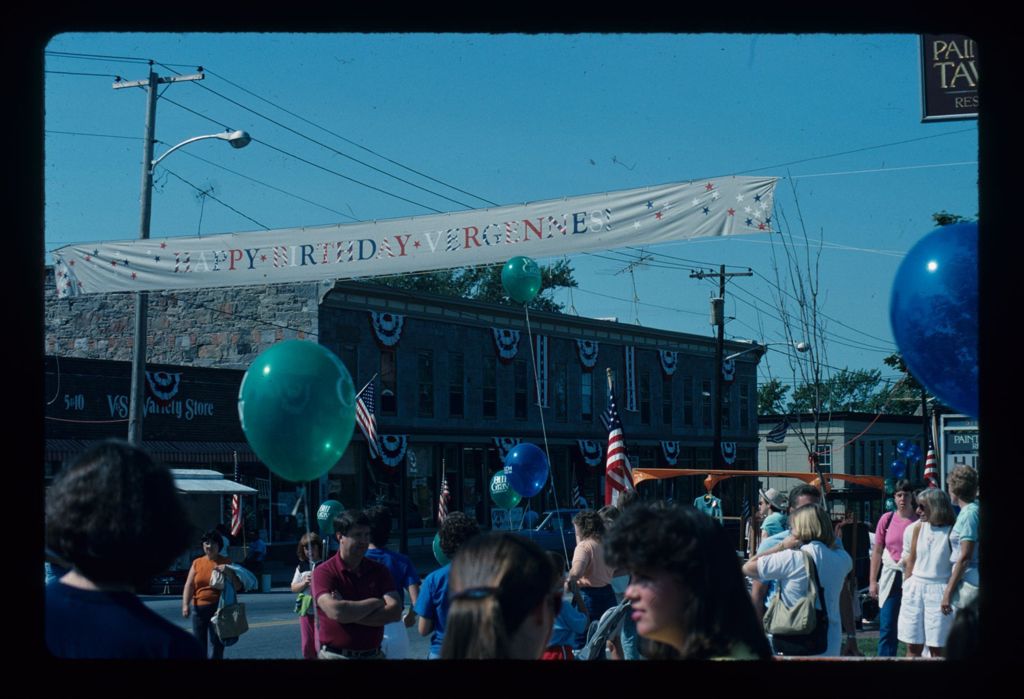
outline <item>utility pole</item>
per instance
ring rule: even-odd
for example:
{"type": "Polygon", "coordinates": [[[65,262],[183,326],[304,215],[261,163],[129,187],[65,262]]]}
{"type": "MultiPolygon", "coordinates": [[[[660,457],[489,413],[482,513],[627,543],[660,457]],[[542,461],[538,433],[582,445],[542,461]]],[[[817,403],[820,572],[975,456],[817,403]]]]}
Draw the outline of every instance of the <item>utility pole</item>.
{"type": "Polygon", "coordinates": [[[721,418],[722,402],[724,339],[724,302],[726,281],[732,277],[741,276],[752,276],[752,271],[726,273],[724,264],[721,264],[717,275],[712,271],[697,270],[690,273],[691,278],[701,279],[712,276],[717,276],[719,281],[719,296],[711,299],[711,325],[717,325],[716,350],[716,359],[715,363],[716,371],[714,408],[712,417],[714,434],[713,439],[713,456],[712,463],[714,468],[719,469],[724,467],[722,452],[722,422],[721,418]]]}
{"type": "MultiPolygon", "coordinates": [[[[147,103],[145,120],[144,149],[142,168],[139,239],[149,239],[151,216],[153,157],[156,112],[157,86],[161,84],[204,79],[203,73],[186,76],[159,76],[154,72],[151,61],[147,80],[127,81],[117,80],[113,85],[114,90],[132,87],[144,87],[147,91],[147,103]]],[[[148,292],[135,292],[135,321],[131,389],[129,405],[129,424],[128,441],[135,445],[142,446],[142,427],[144,411],[148,297],[148,292]]]]}

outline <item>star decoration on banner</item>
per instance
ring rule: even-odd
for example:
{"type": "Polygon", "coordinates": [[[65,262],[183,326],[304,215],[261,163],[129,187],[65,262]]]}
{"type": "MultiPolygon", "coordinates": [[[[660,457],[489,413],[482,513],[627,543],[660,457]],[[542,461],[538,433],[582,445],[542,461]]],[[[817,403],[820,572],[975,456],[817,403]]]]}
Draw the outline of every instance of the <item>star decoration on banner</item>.
{"type": "Polygon", "coordinates": [[[633,225],[634,229],[638,229],[641,227],[641,223],[638,221],[634,221],[633,225]]]}
{"type": "Polygon", "coordinates": [[[720,198],[720,194],[718,191],[714,191],[711,196],[713,200],[716,200],[720,198]]]}
{"type": "Polygon", "coordinates": [[[133,271],[130,276],[132,280],[136,280],[137,278],[137,274],[133,271]]]}
{"type": "Polygon", "coordinates": [[[766,228],[766,227],[764,223],[760,223],[757,227],[758,227],[758,230],[765,230],[766,228]]]}
{"type": "Polygon", "coordinates": [[[98,250],[96,249],[94,249],[92,253],[92,256],[98,256],[98,250]]]}
{"type": "Polygon", "coordinates": [[[736,199],[737,202],[740,202],[744,200],[744,197],[741,192],[740,194],[737,194],[736,199]]]}
{"type": "Polygon", "coordinates": [[[714,189],[714,185],[710,182],[706,184],[705,189],[706,191],[710,191],[714,189]]]}
{"type": "Polygon", "coordinates": [[[662,211],[658,211],[655,215],[655,218],[659,220],[662,218],[663,214],[663,212],[662,211]]]}
{"type": "Polygon", "coordinates": [[[154,259],[155,262],[160,262],[160,258],[161,259],[159,255],[156,255],[154,259]]]}
{"type": "Polygon", "coordinates": [[[75,261],[76,260],[72,259],[67,263],[71,266],[73,266],[75,265],[75,261]]]}
{"type": "Polygon", "coordinates": [[[705,207],[707,206],[703,207],[702,211],[705,215],[709,215],[710,211],[709,207],[705,207]]]}
{"type": "Polygon", "coordinates": [[[267,258],[268,257],[264,254],[260,256],[261,262],[266,262],[267,258]]]}
{"type": "Polygon", "coordinates": [[[761,196],[760,194],[756,194],[754,197],[754,200],[759,202],[760,200],[761,202],[761,196]]]}
{"type": "Polygon", "coordinates": [[[111,265],[115,267],[117,266],[117,264],[116,260],[111,260],[111,265]]]}
{"type": "Polygon", "coordinates": [[[417,240],[413,244],[414,248],[420,248],[421,246],[421,242],[417,240]]]}
{"type": "Polygon", "coordinates": [[[166,242],[161,242],[160,245],[161,249],[163,249],[167,247],[167,246],[166,242]]]}
{"type": "Polygon", "coordinates": [[[699,199],[694,198],[691,203],[695,207],[700,206],[701,203],[699,199]]]}
{"type": "Polygon", "coordinates": [[[123,265],[127,267],[128,265],[129,267],[129,261],[126,257],[123,261],[123,265]]]}
{"type": "Polygon", "coordinates": [[[753,221],[751,218],[747,218],[745,221],[745,225],[749,226],[753,226],[753,221]]]}
{"type": "Polygon", "coordinates": [[[646,207],[649,209],[653,208],[653,201],[649,200],[646,203],[646,207]]]}
{"type": "Polygon", "coordinates": [[[727,213],[729,216],[733,216],[735,214],[735,210],[731,208],[730,207],[727,211],[727,213]]]}
{"type": "Polygon", "coordinates": [[[91,256],[88,254],[87,253],[84,257],[84,259],[86,262],[91,261],[91,256]]]}

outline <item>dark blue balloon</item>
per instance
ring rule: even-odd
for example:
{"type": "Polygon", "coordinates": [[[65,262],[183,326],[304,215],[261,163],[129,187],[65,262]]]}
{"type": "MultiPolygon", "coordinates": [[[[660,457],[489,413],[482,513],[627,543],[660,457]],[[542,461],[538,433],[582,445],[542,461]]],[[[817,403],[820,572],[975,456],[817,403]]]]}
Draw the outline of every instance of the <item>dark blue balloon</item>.
{"type": "Polygon", "coordinates": [[[549,471],[548,459],[542,449],[531,443],[521,443],[509,451],[505,459],[504,470],[509,484],[514,491],[527,498],[532,497],[541,491],[547,479],[549,471]]]}
{"type": "Polygon", "coordinates": [[[906,473],[906,466],[902,460],[894,460],[890,466],[890,470],[891,476],[895,479],[900,479],[905,477],[906,473]]]}
{"type": "Polygon", "coordinates": [[[906,455],[908,450],[912,443],[905,439],[898,441],[896,448],[897,454],[902,456],[906,455]]]}
{"type": "Polygon", "coordinates": [[[909,251],[898,269],[893,284],[890,302],[890,322],[900,352],[912,375],[942,402],[965,414],[978,417],[978,236],[977,223],[959,223],[938,228],[930,232],[909,251]]]}
{"type": "Polygon", "coordinates": [[[914,462],[919,461],[922,457],[922,453],[920,448],[917,444],[913,443],[907,449],[906,457],[909,461],[914,462]]]}

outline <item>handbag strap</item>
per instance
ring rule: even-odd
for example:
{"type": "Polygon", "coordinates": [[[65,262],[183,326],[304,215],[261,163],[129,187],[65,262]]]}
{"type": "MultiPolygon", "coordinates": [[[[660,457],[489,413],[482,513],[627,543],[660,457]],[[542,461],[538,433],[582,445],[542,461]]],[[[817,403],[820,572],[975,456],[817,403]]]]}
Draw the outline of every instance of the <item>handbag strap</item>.
{"type": "Polygon", "coordinates": [[[812,588],[813,581],[813,595],[820,601],[821,611],[827,621],[828,618],[827,606],[825,599],[825,591],[820,581],[816,564],[811,556],[806,551],[800,550],[804,557],[805,570],[807,571],[809,588],[812,588]]]}

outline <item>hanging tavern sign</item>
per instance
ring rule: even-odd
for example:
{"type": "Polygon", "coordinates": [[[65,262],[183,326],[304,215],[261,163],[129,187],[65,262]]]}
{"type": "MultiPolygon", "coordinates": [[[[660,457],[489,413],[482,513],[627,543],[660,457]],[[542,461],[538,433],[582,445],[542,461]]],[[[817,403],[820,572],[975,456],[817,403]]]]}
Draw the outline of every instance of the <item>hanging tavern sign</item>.
{"type": "Polygon", "coordinates": [[[644,245],[698,237],[770,232],[775,178],[737,176],[544,201],[534,203],[391,220],[195,237],[182,237],[68,245],[53,252],[58,295],[62,298],[81,294],[203,288],[356,278],[500,263],[517,254],[537,258],[634,245],[644,245]]]}
{"type": "Polygon", "coordinates": [[[979,107],[979,95],[978,91],[979,69],[976,42],[965,35],[949,34],[932,35],[924,34],[921,39],[923,121],[967,119],[977,119],[979,107]]]}

